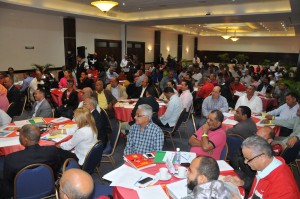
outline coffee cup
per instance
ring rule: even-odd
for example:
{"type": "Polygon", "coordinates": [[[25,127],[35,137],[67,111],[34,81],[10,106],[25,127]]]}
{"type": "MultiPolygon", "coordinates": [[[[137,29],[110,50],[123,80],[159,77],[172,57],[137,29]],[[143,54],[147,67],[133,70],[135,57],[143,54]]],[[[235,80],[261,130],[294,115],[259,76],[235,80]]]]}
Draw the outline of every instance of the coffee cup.
{"type": "Polygon", "coordinates": [[[168,169],[166,168],[160,168],[159,171],[160,175],[160,179],[163,180],[167,179],[168,177],[168,169]]]}
{"type": "Polygon", "coordinates": [[[187,177],[186,176],[187,170],[185,167],[182,166],[178,167],[177,171],[178,169],[178,177],[183,178],[187,177]]]}

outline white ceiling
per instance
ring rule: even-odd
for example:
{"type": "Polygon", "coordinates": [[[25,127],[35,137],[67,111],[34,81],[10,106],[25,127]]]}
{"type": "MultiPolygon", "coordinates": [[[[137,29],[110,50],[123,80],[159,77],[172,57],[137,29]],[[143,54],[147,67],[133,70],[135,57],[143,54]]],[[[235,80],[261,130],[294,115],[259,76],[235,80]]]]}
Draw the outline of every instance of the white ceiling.
{"type": "Polygon", "coordinates": [[[32,10],[43,13],[58,14],[62,16],[70,16],[86,18],[102,21],[110,21],[116,23],[125,23],[131,25],[150,27],[157,29],[163,29],[204,36],[217,36],[224,35],[227,27],[228,31],[227,35],[247,36],[251,37],[264,36],[300,36],[300,0],[116,0],[120,4],[105,15],[95,7],[90,4],[91,0],[0,0],[0,6],[3,6],[15,9],[32,10]]]}

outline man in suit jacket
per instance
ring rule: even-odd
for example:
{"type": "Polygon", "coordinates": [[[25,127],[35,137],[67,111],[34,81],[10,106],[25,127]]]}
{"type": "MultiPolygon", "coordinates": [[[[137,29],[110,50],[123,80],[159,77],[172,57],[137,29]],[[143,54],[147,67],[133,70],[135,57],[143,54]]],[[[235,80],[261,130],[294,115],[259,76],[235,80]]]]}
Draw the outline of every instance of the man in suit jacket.
{"type": "Polygon", "coordinates": [[[20,143],[26,148],[21,151],[15,152],[6,156],[4,163],[4,185],[0,187],[4,188],[4,191],[0,191],[0,192],[5,194],[4,198],[12,197],[13,195],[14,179],[17,173],[23,168],[31,164],[40,163],[49,165],[53,169],[53,173],[56,174],[62,165],[58,151],[58,149],[54,146],[40,146],[38,143],[40,139],[40,131],[38,127],[31,124],[27,124],[22,127],[20,131],[20,143]]]}
{"type": "Polygon", "coordinates": [[[108,140],[107,130],[108,122],[109,122],[103,111],[99,113],[96,108],[98,105],[97,101],[96,99],[92,97],[89,97],[84,100],[83,106],[89,109],[91,112],[95,121],[97,130],[98,131],[98,135],[97,139],[102,141],[103,145],[103,148],[105,148],[107,144],[108,140]]]}
{"type": "Polygon", "coordinates": [[[147,76],[143,79],[142,84],[139,88],[138,86],[136,90],[135,98],[146,97],[146,92],[145,92],[148,87],[153,87],[155,90],[153,97],[154,97],[158,98],[159,96],[156,90],[152,84],[151,85],[150,78],[147,76]]]}
{"type": "Polygon", "coordinates": [[[113,118],[114,116],[114,112],[113,105],[117,103],[117,101],[115,97],[114,97],[110,91],[106,90],[105,91],[104,84],[103,80],[100,79],[95,82],[95,89],[94,96],[96,99],[100,108],[104,109],[108,114],[110,118],[113,118]]]}
{"type": "Polygon", "coordinates": [[[9,103],[14,103],[8,112],[9,116],[12,118],[14,117],[12,116],[20,115],[21,113],[21,107],[22,109],[21,100],[20,92],[13,84],[13,80],[10,76],[6,76],[4,80],[4,86],[6,87],[7,91],[7,96],[9,103]]]}
{"type": "Polygon", "coordinates": [[[270,93],[271,95],[273,91],[273,86],[270,85],[270,79],[269,77],[265,77],[262,82],[257,88],[257,91],[262,92],[260,93],[266,94],[267,97],[270,97],[270,93]]]}
{"type": "Polygon", "coordinates": [[[158,58],[157,56],[156,65],[164,65],[164,57],[163,59],[162,54],[160,54],[158,58]]]}
{"type": "Polygon", "coordinates": [[[111,83],[107,85],[106,90],[109,90],[112,94],[117,100],[126,99],[128,98],[128,96],[126,92],[126,88],[123,86],[119,84],[119,79],[117,78],[112,78],[110,82],[111,83]]]}

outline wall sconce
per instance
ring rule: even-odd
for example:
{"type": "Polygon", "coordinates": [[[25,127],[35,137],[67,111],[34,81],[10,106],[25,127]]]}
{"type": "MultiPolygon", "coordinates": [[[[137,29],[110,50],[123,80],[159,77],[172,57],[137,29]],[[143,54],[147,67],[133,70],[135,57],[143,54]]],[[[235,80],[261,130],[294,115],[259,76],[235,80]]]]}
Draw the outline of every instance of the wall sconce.
{"type": "Polygon", "coordinates": [[[189,52],[189,48],[187,46],[186,51],[187,54],[189,52]]]}
{"type": "Polygon", "coordinates": [[[148,48],[148,52],[151,52],[152,51],[152,47],[150,45],[148,48]]]}
{"type": "Polygon", "coordinates": [[[170,51],[170,47],[168,47],[166,48],[169,53],[170,51]]]}

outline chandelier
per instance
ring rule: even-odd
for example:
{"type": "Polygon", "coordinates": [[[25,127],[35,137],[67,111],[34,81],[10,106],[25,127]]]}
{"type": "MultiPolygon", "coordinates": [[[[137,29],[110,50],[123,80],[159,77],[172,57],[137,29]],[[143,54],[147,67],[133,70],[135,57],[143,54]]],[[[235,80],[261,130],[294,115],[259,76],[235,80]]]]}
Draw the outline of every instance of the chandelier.
{"type": "Polygon", "coordinates": [[[99,0],[101,1],[97,1],[91,2],[91,5],[95,6],[101,10],[103,12],[107,12],[114,7],[118,5],[118,2],[110,1],[105,1],[99,0]]]}
{"type": "Polygon", "coordinates": [[[239,40],[240,39],[236,37],[236,30],[234,33],[234,36],[230,38],[233,42],[235,42],[239,40]]]}
{"type": "Polygon", "coordinates": [[[222,35],[223,38],[227,40],[228,39],[232,36],[227,35],[228,26],[227,28],[226,26],[226,31],[225,35],[222,35]]]}

